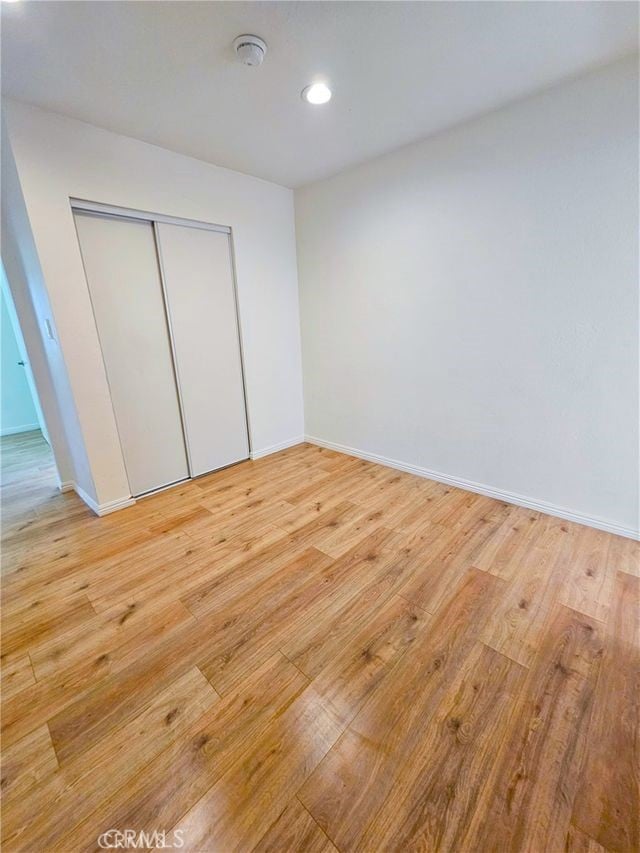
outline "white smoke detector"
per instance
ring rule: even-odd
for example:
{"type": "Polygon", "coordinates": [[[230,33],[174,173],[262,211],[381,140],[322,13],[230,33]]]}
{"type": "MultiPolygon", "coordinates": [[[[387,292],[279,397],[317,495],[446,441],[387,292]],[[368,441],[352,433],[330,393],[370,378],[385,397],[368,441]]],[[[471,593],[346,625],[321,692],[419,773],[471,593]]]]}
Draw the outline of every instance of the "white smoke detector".
{"type": "Polygon", "coordinates": [[[262,64],[267,51],[267,45],[264,40],[254,35],[246,34],[237,37],[233,43],[234,48],[238,57],[243,64],[250,66],[258,66],[262,64]]]}

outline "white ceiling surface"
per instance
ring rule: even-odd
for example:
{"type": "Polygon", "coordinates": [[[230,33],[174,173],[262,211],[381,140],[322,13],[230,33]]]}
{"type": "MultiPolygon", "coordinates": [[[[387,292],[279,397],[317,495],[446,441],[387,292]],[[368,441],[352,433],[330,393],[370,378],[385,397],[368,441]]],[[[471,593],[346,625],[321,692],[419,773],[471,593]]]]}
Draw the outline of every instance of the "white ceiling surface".
{"type": "Polygon", "coordinates": [[[2,5],[2,65],[4,94],[188,155],[293,187],[316,180],[637,50],[638,8],[634,2],[293,2],[113,2],[40,0],[2,5]],[[262,67],[250,68],[237,62],[231,45],[234,37],[247,31],[265,38],[270,49],[262,67]],[[300,89],[317,78],[329,80],[335,95],[327,106],[313,107],[300,100],[300,89]]]}

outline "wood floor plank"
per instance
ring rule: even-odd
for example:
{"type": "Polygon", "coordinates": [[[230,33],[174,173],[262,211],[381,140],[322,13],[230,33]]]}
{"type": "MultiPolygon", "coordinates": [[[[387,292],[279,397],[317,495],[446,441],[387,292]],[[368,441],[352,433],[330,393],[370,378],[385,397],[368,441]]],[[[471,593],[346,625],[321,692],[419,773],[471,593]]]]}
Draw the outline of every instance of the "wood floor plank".
{"type": "Polygon", "coordinates": [[[308,685],[308,680],[280,654],[276,653],[249,677],[240,689],[223,698],[193,724],[179,741],[175,741],[144,767],[144,772],[137,775],[69,833],[65,837],[71,849],[97,849],[96,840],[101,833],[112,827],[125,827],[140,831],[168,830],[247,752],[273,719],[283,714],[308,685]]]}
{"type": "Polygon", "coordinates": [[[570,824],[565,843],[565,853],[607,853],[604,847],[599,844],[572,824],[570,824]]]}
{"type": "Polygon", "coordinates": [[[411,772],[396,784],[385,801],[384,808],[372,818],[358,845],[362,849],[441,850],[465,850],[463,839],[494,761],[496,745],[509,725],[513,707],[526,674],[524,668],[477,642],[458,670],[431,720],[423,726],[421,742],[411,757],[411,772]]]}
{"type": "Polygon", "coordinates": [[[539,530],[544,526],[544,520],[538,513],[519,507],[511,507],[507,513],[502,523],[487,539],[474,556],[474,565],[478,568],[488,571],[507,580],[511,580],[520,565],[527,550],[536,540],[539,534],[539,530]]]}
{"type": "Polygon", "coordinates": [[[366,699],[383,681],[387,673],[425,630],[430,618],[424,611],[412,606],[399,596],[394,596],[380,607],[368,623],[357,632],[343,640],[343,647],[326,667],[322,669],[313,682],[315,690],[336,712],[345,725],[356,715],[359,708],[366,699]]]}
{"type": "Polygon", "coordinates": [[[380,509],[355,511],[353,518],[337,528],[327,530],[323,535],[316,537],[314,541],[316,546],[335,560],[355,547],[370,533],[382,527],[392,530],[394,521],[394,511],[393,507],[388,506],[380,509]]]}
{"type": "Polygon", "coordinates": [[[565,842],[585,751],[592,700],[601,660],[603,639],[599,623],[560,605],[549,625],[544,641],[531,669],[515,714],[514,722],[504,734],[492,772],[488,777],[461,846],[474,844],[480,849],[520,851],[561,850],[565,842]]]}
{"type": "Polygon", "coordinates": [[[2,453],[2,835],[6,853],[97,851],[99,834],[109,829],[168,833],[181,829],[186,850],[248,853],[252,850],[392,853],[396,851],[640,853],[638,775],[640,544],[320,447],[303,444],[213,473],[137,501],[127,509],[98,519],[73,493],[58,493],[51,453],[39,432],[0,438],[2,453]]]}
{"type": "Polygon", "coordinates": [[[567,561],[562,580],[562,585],[557,597],[558,601],[575,610],[600,621],[606,621],[612,596],[615,573],[612,561],[607,558],[612,537],[602,531],[589,528],[585,528],[575,537],[576,541],[573,552],[567,561]]]}
{"type": "Polygon", "coordinates": [[[36,786],[43,785],[57,773],[59,766],[47,726],[43,725],[9,747],[2,749],[2,774],[1,787],[3,804],[22,798],[36,786]]]}
{"type": "Polygon", "coordinates": [[[79,624],[92,617],[95,613],[87,596],[83,594],[61,598],[46,602],[46,607],[37,599],[29,604],[22,610],[3,620],[2,641],[4,654],[12,654],[23,652],[36,642],[41,642],[54,636],[74,624],[79,624]]]}
{"type": "Polygon", "coordinates": [[[0,693],[5,700],[12,695],[35,683],[35,676],[30,657],[25,653],[3,653],[2,656],[0,674],[0,693]]]}
{"type": "Polygon", "coordinates": [[[185,841],[185,850],[201,851],[209,849],[230,850],[252,850],[281,813],[300,787],[338,738],[342,730],[342,723],[310,685],[280,717],[276,718],[254,742],[249,750],[187,813],[173,828],[181,830],[185,841]]]}
{"type": "MultiPolygon", "coordinates": [[[[493,576],[471,569],[450,604],[430,623],[419,639],[391,671],[348,727],[342,737],[299,792],[299,798],[340,850],[356,849],[369,824],[384,804],[391,791],[403,782],[403,776],[411,766],[413,756],[422,741],[422,732],[438,706],[450,682],[477,641],[477,635],[493,604],[502,582],[493,576]]],[[[411,786],[410,774],[403,784],[411,786]]]]}
{"type": "Polygon", "coordinates": [[[207,638],[206,625],[199,623],[189,623],[178,627],[172,635],[155,646],[148,654],[136,659],[130,666],[119,672],[111,673],[80,694],[76,700],[63,708],[50,718],[48,723],[57,756],[62,766],[76,758],[96,742],[128,723],[159,691],[164,689],[195,665],[199,643],[206,644],[207,638]]]}
{"type": "MultiPolygon", "coordinates": [[[[222,608],[228,603],[248,594],[268,580],[277,580],[278,573],[309,549],[304,545],[294,545],[286,536],[282,536],[276,542],[272,543],[254,553],[245,555],[245,559],[238,565],[225,559],[220,561],[215,559],[199,574],[203,575],[199,584],[187,593],[181,595],[181,601],[195,616],[200,618],[213,611],[222,608]]],[[[324,564],[330,564],[328,558],[324,564]]],[[[316,553],[315,549],[310,553],[316,553]]]]}
{"type": "Polygon", "coordinates": [[[352,554],[352,558],[359,564],[356,576],[351,583],[342,585],[334,592],[326,596],[326,606],[316,612],[313,619],[307,620],[286,638],[281,648],[284,654],[309,677],[313,678],[341,652],[347,639],[364,626],[373,618],[378,608],[391,598],[402,582],[410,567],[405,556],[398,559],[395,553],[386,551],[385,544],[392,533],[383,529],[377,532],[381,539],[374,545],[372,536],[368,540],[373,545],[362,561],[352,554]]]}
{"type": "Polygon", "coordinates": [[[102,681],[104,674],[102,666],[91,665],[89,668],[81,667],[59,677],[55,676],[27,687],[6,698],[2,696],[1,735],[3,748],[7,748],[31,732],[38,728],[64,709],[70,706],[95,685],[102,681]]]}
{"type": "MultiPolygon", "coordinates": [[[[255,663],[252,653],[262,658],[258,663],[267,658],[277,649],[283,632],[288,627],[280,617],[285,613],[292,619],[324,592],[324,572],[333,568],[332,562],[326,555],[314,548],[308,548],[281,567],[277,573],[271,573],[249,590],[253,603],[253,607],[247,607],[247,595],[237,593],[227,598],[224,608],[218,607],[208,613],[212,651],[199,659],[199,664],[207,676],[219,684],[220,692],[224,693],[228,688],[227,672],[233,669],[247,669],[249,665],[248,657],[255,663]]],[[[229,679],[234,680],[235,676],[229,674],[229,679]]]]}
{"type": "Polygon", "coordinates": [[[566,580],[567,564],[572,554],[574,536],[564,530],[565,526],[545,522],[539,535],[522,556],[520,562],[520,571],[513,575],[491,618],[483,631],[482,640],[488,645],[526,667],[531,664],[547,633],[551,613],[566,580]]]}
{"type": "MultiPolygon", "coordinates": [[[[275,587],[272,580],[268,582],[269,595],[263,594],[264,585],[254,590],[255,597],[264,603],[251,611],[247,611],[245,602],[241,600],[228,607],[223,627],[231,620],[224,637],[216,636],[214,653],[200,659],[198,664],[220,693],[224,694],[237,684],[249,671],[277,649],[284,647],[289,636],[297,634],[297,626],[314,620],[332,604],[335,589],[341,585],[348,585],[359,573],[361,547],[368,551],[370,547],[365,539],[356,549],[339,560],[331,561],[324,553],[313,548],[306,551],[276,578],[275,587]],[[289,582],[283,583],[287,571],[289,575],[289,582]],[[241,613],[236,616],[238,607],[241,613]]],[[[376,532],[369,539],[377,540],[376,532]]]]}
{"type": "Polygon", "coordinates": [[[88,667],[103,667],[105,672],[124,668],[131,659],[140,656],[145,645],[169,632],[175,627],[195,619],[181,602],[173,600],[163,607],[145,606],[145,602],[132,602],[95,615],[83,623],[53,638],[46,643],[40,643],[31,650],[30,655],[36,677],[40,681],[72,674],[88,667]]]}
{"type": "Polygon", "coordinates": [[[474,564],[474,557],[478,551],[499,526],[499,520],[492,521],[482,517],[459,532],[451,532],[440,539],[440,547],[429,545],[423,552],[421,571],[414,572],[400,591],[401,595],[434,615],[448,600],[460,580],[474,564]]]}
{"type": "Polygon", "coordinates": [[[640,577],[640,542],[627,538],[619,536],[611,536],[609,539],[609,550],[608,557],[611,567],[614,572],[620,571],[640,577]]]}
{"type": "Polygon", "coordinates": [[[121,728],[110,739],[101,739],[84,752],[78,753],[57,771],[65,786],[60,793],[56,786],[57,779],[51,779],[50,788],[56,790],[57,796],[49,798],[46,808],[34,813],[33,797],[25,798],[12,811],[11,820],[3,822],[3,832],[8,843],[25,850],[49,850],[59,844],[62,837],[81,820],[95,810],[103,799],[108,798],[146,765],[166,745],[177,738],[218,701],[217,694],[198,670],[193,668],[166,689],[159,692],[144,710],[121,728]]]}
{"type": "Polygon", "coordinates": [[[607,628],[603,661],[596,692],[585,759],[573,813],[573,821],[576,826],[611,851],[640,850],[640,578],[619,571],[616,577],[611,612],[607,628]]]}
{"type": "Polygon", "coordinates": [[[254,849],[254,853],[303,853],[337,853],[337,850],[300,802],[294,798],[263,837],[254,849]]]}

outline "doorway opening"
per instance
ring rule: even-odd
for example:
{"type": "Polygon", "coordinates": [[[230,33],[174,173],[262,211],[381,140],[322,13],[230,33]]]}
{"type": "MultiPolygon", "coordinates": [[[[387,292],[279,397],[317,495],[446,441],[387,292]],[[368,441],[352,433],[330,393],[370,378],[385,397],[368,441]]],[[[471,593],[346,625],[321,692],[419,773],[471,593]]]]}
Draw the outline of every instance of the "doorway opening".
{"type": "Polygon", "coordinates": [[[4,268],[0,262],[0,435],[2,523],[5,531],[12,525],[37,514],[38,505],[58,492],[58,476],[46,422],[43,414],[24,339],[4,268]]]}

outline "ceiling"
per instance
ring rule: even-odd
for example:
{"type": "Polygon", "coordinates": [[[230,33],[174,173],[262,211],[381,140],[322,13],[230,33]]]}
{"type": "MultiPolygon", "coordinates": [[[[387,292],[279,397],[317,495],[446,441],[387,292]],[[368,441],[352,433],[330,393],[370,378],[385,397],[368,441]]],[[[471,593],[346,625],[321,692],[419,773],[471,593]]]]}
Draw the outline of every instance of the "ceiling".
{"type": "Polygon", "coordinates": [[[30,2],[2,3],[2,69],[5,94],[166,148],[293,187],[319,179],[637,50],[638,6],[633,2],[314,2],[117,2],[89,0],[30,2]],[[262,67],[245,67],[236,60],[232,47],[234,37],[249,31],[267,40],[269,51],[262,67]],[[300,89],[317,78],[329,80],[335,96],[327,106],[313,107],[301,101],[300,89]]]}

